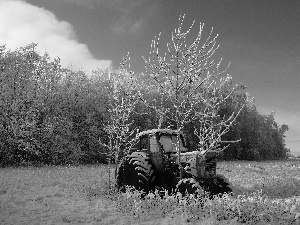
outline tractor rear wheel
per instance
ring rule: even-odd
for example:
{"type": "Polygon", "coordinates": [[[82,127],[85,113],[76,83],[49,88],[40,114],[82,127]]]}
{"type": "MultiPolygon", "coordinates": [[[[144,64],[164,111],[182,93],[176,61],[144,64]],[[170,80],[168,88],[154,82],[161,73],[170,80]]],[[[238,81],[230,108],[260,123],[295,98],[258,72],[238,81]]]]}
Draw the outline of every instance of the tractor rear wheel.
{"type": "Polygon", "coordinates": [[[134,152],[125,158],[121,163],[117,172],[116,181],[117,179],[117,187],[120,191],[125,192],[126,190],[126,186],[131,186],[138,190],[142,191],[147,192],[151,191],[152,187],[152,182],[154,178],[153,167],[150,161],[149,155],[143,152],[134,152]]]}
{"type": "Polygon", "coordinates": [[[217,188],[218,194],[221,194],[228,193],[232,192],[232,189],[231,184],[227,178],[225,176],[218,174],[216,178],[215,183],[217,188]]]}
{"type": "Polygon", "coordinates": [[[180,180],[176,186],[176,192],[180,192],[184,197],[186,194],[191,195],[189,194],[194,194],[196,196],[201,195],[203,192],[203,190],[200,185],[198,181],[197,181],[193,178],[185,178],[181,180],[180,180]]]}

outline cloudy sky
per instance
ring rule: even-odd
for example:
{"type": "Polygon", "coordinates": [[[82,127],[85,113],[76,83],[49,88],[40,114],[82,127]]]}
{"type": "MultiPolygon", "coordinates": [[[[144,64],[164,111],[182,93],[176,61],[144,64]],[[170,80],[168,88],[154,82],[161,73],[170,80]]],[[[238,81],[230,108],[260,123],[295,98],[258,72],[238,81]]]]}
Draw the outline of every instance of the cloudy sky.
{"type": "Polygon", "coordinates": [[[214,34],[219,34],[218,42],[220,46],[216,55],[216,59],[223,58],[224,66],[231,62],[228,72],[237,83],[241,83],[248,87],[247,91],[254,97],[258,111],[263,114],[268,114],[274,110],[277,123],[289,125],[286,140],[287,146],[293,154],[300,156],[300,0],[266,0],[260,1],[236,0],[101,0],[0,0],[0,42],[12,49],[34,42],[38,44],[38,50],[43,53],[46,49],[53,57],[59,56],[64,66],[72,65],[74,69],[84,68],[87,72],[98,67],[116,69],[124,56],[129,52],[131,57],[131,69],[138,73],[144,71],[144,64],[142,56],[149,57],[151,40],[161,32],[161,49],[164,53],[166,42],[170,41],[171,33],[177,27],[179,16],[185,14],[184,28],[188,28],[195,19],[195,24],[191,35],[195,37],[200,22],[205,22],[204,35],[210,32],[211,27],[214,27],[214,34]]]}

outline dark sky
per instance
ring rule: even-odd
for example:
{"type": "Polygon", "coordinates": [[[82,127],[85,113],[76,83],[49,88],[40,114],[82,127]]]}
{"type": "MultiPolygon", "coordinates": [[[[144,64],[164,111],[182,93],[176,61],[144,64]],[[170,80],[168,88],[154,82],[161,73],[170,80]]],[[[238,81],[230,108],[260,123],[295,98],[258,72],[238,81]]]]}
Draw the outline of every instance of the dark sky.
{"type": "Polygon", "coordinates": [[[65,62],[71,63],[75,67],[83,62],[81,66],[90,68],[96,65],[105,66],[109,65],[116,69],[124,56],[129,52],[131,57],[131,69],[138,73],[144,71],[144,64],[142,56],[149,57],[151,40],[161,32],[161,54],[166,51],[166,43],[171,41],[171,33],[178,25],[179,16],[185,14],[184,30],[188,28],[194,20],[196,20],[190,37],[192,41],[199,30],[199,22],[205,22],[203,38],[207,38],[211,28],[215,28],[213,34],[219,34],[218,40],[219,48],[215,56],[216,60],[222,56],[224,67],[231,62],[228,72],[237,83],[241,83],[248,87],[247,91],[255,98],[256,105],[260,113],[267,114],[274,110],[276,121],[280,124],[287,124],[290,129],[286,134],[286,142],[292,153],[300,156],[300,0],[294,0],[207,0],[100,0],[28,0],[21,6],[16,4],[9,7],[15,1],[9,0],[0,0],[0,26],[5,24],[5,29],[10,31],[11,36],[0,32],[0,42],[10,42],[8,46],[15,47],[27,40],[38,42],[53,55],[65,55],[65,62]],[[21,20],[17,23],[1,23],[1,19],[5,21],[11,21],[11,13],[19,14],[13,21],[21,20]],[[24,18],[32,18],[28,21],[35,26],[23,26],[24,18]],[[31,16],[25,14],[35,11],[31,16]]]}

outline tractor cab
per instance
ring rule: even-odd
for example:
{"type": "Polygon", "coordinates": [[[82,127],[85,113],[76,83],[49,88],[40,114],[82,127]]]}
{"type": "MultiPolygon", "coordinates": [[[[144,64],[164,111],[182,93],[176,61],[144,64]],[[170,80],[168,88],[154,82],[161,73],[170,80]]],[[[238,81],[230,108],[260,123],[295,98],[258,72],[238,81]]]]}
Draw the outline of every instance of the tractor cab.
{"type": "MultiPolygon", "coordinates": [[[[176,149],[178,132],[176,130],[166,129],[155,129],[151,130],[145,131],[138,134],[139,141],[135,147],[140,151],[144,152],[150,155],[151,160],[158,171],[163,171],[164,169],[171,159],[173,155],[178,153],[178,150],[176,149]]],[[[186,152],[187,150],[184,138],[182,133],[179,133],[179,144],[180,152],[186,152]]]]}

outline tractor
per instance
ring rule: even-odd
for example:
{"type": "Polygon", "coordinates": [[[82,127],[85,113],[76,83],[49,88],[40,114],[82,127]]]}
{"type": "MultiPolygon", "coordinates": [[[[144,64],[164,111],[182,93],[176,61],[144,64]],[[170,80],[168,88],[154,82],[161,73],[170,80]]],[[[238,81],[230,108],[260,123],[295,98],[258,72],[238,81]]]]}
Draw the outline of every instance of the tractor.
{"type": "Polygon", "coordinates": [[[148,193],[157,189],[162,193],[166,190],[170,193],[179,192],[183,194],[192,194],[207,193],[210,197],[225,193],[230,193],[232,189],[228,179],[221,175],[217,175],[216,170],[216,161],[217,151],[196,151],[188,152],[186,146],[184,137],[182,132],[178,132],[170,129],[155,129],[142,132],[137,135],[137,142],[130,151],[129,155],[122,160],[116,172],[117,188],[121,191],[125,192],[127,186],[132,186],[136,189],[148,193]],[[179,145],[179,151],[177,150],[179,145]]]}

